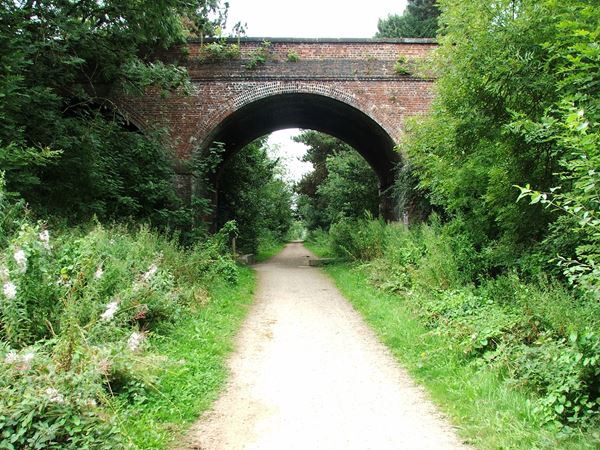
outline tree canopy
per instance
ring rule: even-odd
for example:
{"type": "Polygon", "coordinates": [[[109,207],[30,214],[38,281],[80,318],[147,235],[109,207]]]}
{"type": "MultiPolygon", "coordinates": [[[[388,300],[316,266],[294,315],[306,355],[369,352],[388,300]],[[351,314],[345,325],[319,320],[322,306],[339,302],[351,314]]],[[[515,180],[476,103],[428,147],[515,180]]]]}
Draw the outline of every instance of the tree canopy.
{"type": "Polygon", "coordinates": [[[298,203],[299,214],[304,220],[309,229],[322,228],[327,228],[336,221],[345,217],[361,217],[367,212],[377,216],[379,204],[377,177],[366,161],[351,147],[340,140],[329,135],[309,130],[302,133],[293,139],[308,146],[304,160],[313,164],[314,170],[305,175],[298,183],[295,190],[299,194],[298,203]]]}
{"type": "Polygon", "coordinates": [[[378,20],[378,31],[375,37],[382,38],[431,38],[436,36],[438,25],[438,17],[440,13],[435,0],[408,0],[407,6],[402,15],[394,14],[390,14],[387,18],[378,20]]]}
{"type": "Polygon", "coordinates": [[[186,73],[183,69],[158,62],[155,51],[183,41],[190,31],[212,34],[226,16],[218,0],[109,1],[21,0],[0,0],[0,166],[6,173],[7,189],[15,196],[22,196],[38,210],[52,212],[79,220],[95,214],[99,217],[148,217],[157,222],[180,222],[182,206],[173,189],[173,168],[159,134],[141,134],[128,122],[111,99],[113,93],[123,89],[131,93],[142,92],[151,85],[168,93],[185,85],[186,73]]]}
{"type": "Polygon", "coordinates": [[[550,270],[545,262],[559,255],[567,260],[579,259],[588,254],[586,271],[593,271],[589,257],[595,231],[572,220],[579,216],[563,209],[568,198],[561,198],[561,208],[541,207],[541,195],[533,198],[535,206],[516,201],[518,192],[514,186],[531,186],[542,192],[549,192],[560,186],[561,195],[569,195],[568,204],[579,212],[588,211],[584,224],[590,224],[597,215],[597,171],[586,164],[597,162],[596,147],[591,143],[597,138],[600,108],[598,90],[598,14],[592,1],[571,0],[566,2],[522,0],[518,2],[506,0],[491,3],[485,0],[463,2],[456,0],[439,0],[443,12],[440,19],[445,34],[441,37],[437,60],[439,76],[437,86],[438,94],[429,117],[413,126],[404,145],[418,174],[420,188],[429,191],[429,198],[453,223],[455,228],[468,235],[478,257],[477,265],[492,274],[515,265],[525,271],[540,271],[538,264],[550,270]]]}

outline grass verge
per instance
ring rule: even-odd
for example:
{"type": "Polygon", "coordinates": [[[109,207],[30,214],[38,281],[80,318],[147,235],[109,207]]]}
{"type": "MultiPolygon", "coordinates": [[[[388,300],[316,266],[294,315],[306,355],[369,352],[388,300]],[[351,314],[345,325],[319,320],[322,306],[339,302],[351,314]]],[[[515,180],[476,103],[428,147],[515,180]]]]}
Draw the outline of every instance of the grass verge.
{"type": "Polygon", "coordinates": [[[233,349],[234,337],[245,316],[252,301],[255,279],[252,269],[241,267],[239,271],[239,282],[235,284],[220,282],[213,286],[210,293],[211,300],[206,306],[180,321],[167,334],[151,339],[149,351],[162,356],[159,360],[164,368],[156,383],[157,389],[140,399],[138,403],[119,410],[125,433],[136,447],[150,449],[164,449],[192,423],[203,412],[208,409],[223,387],[227,377],[226,358],[233,349]]]}
{"type": "Polygon", "coordinates": [[[282,241],[269,240],[259,243],[258,252],[256,256],[256,262],[262,262],[267,260],[279,253],[284,248],[286,244],[282,241]]]}
{"type": "MultiPolygon", "coordinates": [[[[386,293],[370,285],[366,274],[355,265],[338,264],[326,267],[326,272],[334,279],[338,287],[376,332],[382,341],[393,353],[399,362],[406,368],[416,381],[425,386],[432,398],[457,427],[464,440],[477,448],[488,449],[596,449],[597,438],[590,435],[577,434],[561,437],[539,426],[531,412],[530,399],[525,393],[506,384],[500,374],[475,364],[467,364],[451,349],[443,336],[435,335],[420,322],[408,308],[407,299],[397,295],[386,293]]],[[[321,256],[326,254],[324,249],[309,244],[310,250],[321,256]]]]}

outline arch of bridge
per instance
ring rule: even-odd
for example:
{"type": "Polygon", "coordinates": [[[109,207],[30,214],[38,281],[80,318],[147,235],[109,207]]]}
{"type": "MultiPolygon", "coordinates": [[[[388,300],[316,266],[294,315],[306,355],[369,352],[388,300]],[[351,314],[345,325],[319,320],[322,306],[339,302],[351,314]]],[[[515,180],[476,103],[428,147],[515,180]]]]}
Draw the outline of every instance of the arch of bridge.
{"type": "Polygon", "coordinates": [[[390,130],[371,116],[363,112],[360,103],[354,96],[335,87],[321,83],[290,83],[272,82],[258,85],[251,89],[245,90],[229,104],[225,105],[208,120],[210,131],[199,129],[196,135],[200,144],[197,148],[208,149],[213,142],[225,143],[226,159],[255,139],[280,129],[289,128],[311,129],[327,133],[343,140],[356,149],[371,165],[379,177],[383,188],[391,183],[394,167],[398,160],[390,130]]]}

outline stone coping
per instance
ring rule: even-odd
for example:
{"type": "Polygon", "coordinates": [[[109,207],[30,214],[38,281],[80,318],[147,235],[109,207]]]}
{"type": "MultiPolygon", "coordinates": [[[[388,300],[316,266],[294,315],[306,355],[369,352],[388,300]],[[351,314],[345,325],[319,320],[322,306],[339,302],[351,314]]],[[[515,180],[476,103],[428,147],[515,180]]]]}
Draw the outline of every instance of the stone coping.
{"type": "Polygon", "coordinates": [[[238,38],[232,37],[226,38],[207,38],[203,40],[195,38],[193,39],[188,39],[187,43],[206,43],[217,42],[222,40],[228,43],[250,43],[268,41],[272,43],[301,43],[346,44],[350,43],[369,44],[427,44],[425,45],[437,44],[437,40],[433,38],[399,38],[395,39],[385,38],[303,38],[281,37],[242,37],[238,38]]]}

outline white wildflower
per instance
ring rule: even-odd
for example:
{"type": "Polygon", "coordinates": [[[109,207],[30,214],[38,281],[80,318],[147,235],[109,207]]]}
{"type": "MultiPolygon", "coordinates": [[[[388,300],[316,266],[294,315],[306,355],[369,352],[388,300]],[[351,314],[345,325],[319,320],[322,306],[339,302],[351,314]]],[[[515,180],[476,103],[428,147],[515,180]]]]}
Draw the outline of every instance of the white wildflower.
{"type": "Polygon", "coordinates": [[[5,267],[0,267],[0,280],[3,281],[8,281],[9,277],[9,272],[7,268],[5,267]]]}
{"type": "Polygon", "coordinates": [[[32,351],[25,353],[21,358],[24,363],[29,364],[33,360],[35,356],[34,352],[30,352],[32,351]]]}
{"type": "Polygon", "coordinates": [[[49,401],[53,403],[61,403],[61,404],[65,402],[63,395],[56,389],[51,387],[48,387],[45,392],[47,396],[49,401]]]}
{"type": "Polygon", "coordinates": [[[26,353],[20,357],[21,365],[18,370],[27,370],[31,368],[31,363],[36,355],[31,351],[26,353]]]}
{"type": "Polygon", "coordinates": [[[21,273],[25,273],[27,269],[27,257],[25,253],[22,249],[18,249],[14,254],[13,256],[21,273]]]}
{"type": "Polygon", "coordinates": [[[157,264],[152,264],[149,268],[147,272],[146,272],[142,275],[142,279],[144,282],[148,282],[156,273],[158,269],[159,268],[155,265],[157,264]]]}
{"type": "Polygon", "coordinates": [[[17,363],[20,359],[16,351],[12,350],[6,354],[4,361],[7,364],[13,364],[17,363]]]}
{"type": "Polygon", "coordinates": [[[56,282],[57,287],[58,286],[72,287],[72,280],[67,277],[68,276],[64,276],[60,275],[56,282]]]}
{"type": "Polygon", "coordinates": [[[12,300],[16,298],[17,291],[16,286],[15,284],[9,281],[7,281],[3,286],[3,293],[6,298],[10,300],[12,300]]]}
{"type": "Polygon", "coordinates": [[[108,304],[107,304],[105,312],[100,315],[101,319],[105,321],[108,321],[112,319],[118,308],[118,301],[114,301],[108,304]]]}
{"type": "Polygon", "coordinates": [[[145,335],[143,333],[137,332],[133,332],[129,338],[127,344],[129,348],[132,352],[136,352],[139,348],[142,343],[145,339],[145,335]]]}
{"type": "Polygon", "coordinates": [[[104,272],[102,266],[103,265],[99,265],[96,270],[94,276],[96,279],[100,279],[102,276],[104,272]]]}
{"type": "Polygon", "coordinates": [[[47,230],[43,230],[43,231],[39,233],[39,238],[41,241],[45,249],[50,250],[50,242],[49,244],[50,238],[49,231],[47,230]]]}

